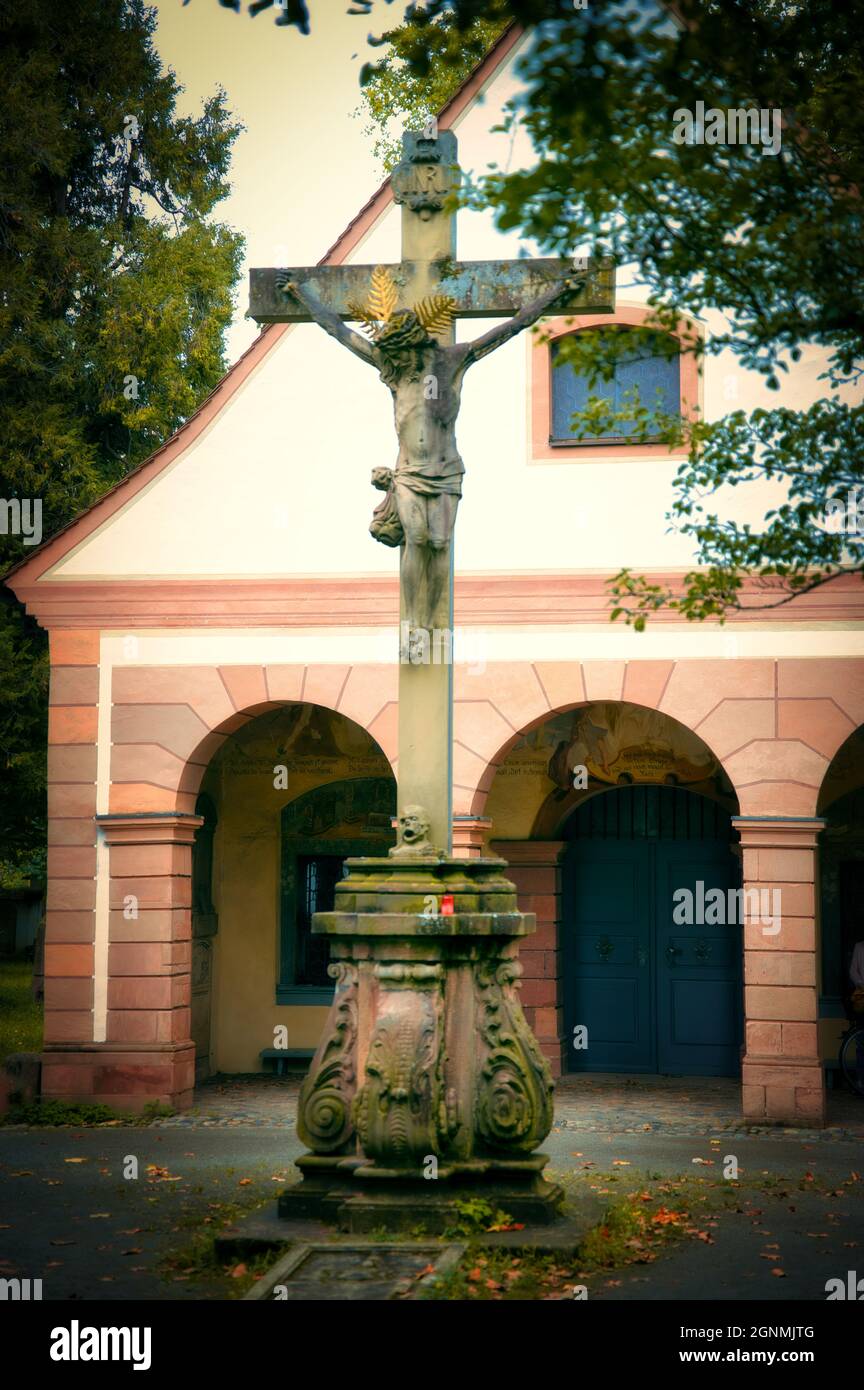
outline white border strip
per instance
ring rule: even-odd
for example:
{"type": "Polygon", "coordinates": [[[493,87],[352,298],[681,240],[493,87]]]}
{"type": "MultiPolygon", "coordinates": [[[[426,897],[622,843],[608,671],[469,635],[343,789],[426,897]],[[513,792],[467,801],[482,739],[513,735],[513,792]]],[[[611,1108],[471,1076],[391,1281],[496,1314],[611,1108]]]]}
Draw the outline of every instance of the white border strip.
{"type": "MultiPolygon", "coordinates": [[[[864,629],[861,624],[764,625],[741,627],[698,627],[688,624],[660,624],[640,634],[630,628],[599,624],[486,626],[476,623],[455,627],[456,661],[458,665],[460,632],[465,640],[467,664],[481,651],[486,662],[574,662],[588,660],[697,660],[701,659],[858,658],[864,657],[864,629]]],[[[395,664],[398,656],[396,625],[384,628],[340,627],[293,628],[137,630],[127,635],[111,633],[102,636],[103,678],[111,674],[105,667],[124,666],[319,664],[332,665],[395,664]]],[[[105,810],[110,750],[110,727],[105,728],[105,810]]],[[[106,719],[110,717],[110,683],[105,691],[106,719]]]]}

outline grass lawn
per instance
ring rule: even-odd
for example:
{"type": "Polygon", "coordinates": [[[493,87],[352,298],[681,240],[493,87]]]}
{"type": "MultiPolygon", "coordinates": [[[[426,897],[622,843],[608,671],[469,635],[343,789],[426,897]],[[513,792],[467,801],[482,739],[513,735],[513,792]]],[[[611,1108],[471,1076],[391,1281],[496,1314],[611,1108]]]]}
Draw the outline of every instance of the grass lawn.
{"type": "Polygon", "coordinates": [[[40,1052],[42,1048],[42,1008],[32,997],[32,982],[33,966],[32,961],[19,958],[0,959],[0,1062],[10,1054],[40,1052]]]}

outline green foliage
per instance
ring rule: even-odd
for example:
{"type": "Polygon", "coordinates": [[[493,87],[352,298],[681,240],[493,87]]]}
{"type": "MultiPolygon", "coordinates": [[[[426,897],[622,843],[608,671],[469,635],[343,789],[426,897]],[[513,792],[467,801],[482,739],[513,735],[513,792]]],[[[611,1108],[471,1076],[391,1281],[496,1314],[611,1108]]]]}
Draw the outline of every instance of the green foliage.
{"type": "Polygon", "coordinates": [[[400,157],[402,131],[420,129],[437,114],[480,61],[510,21],[506,4],[490,0],[483,16],[461,27],[458,16],[448,10],[433,22],[418,11],[411,20],[383,34],[376,42],[386,45],[387,52],[377,63],[364,67],[362,102],[355,115],[367,118],[362,131],[371,139],[373,152],[385,173],[391,170],[400,157]]]}
{"type": "MultiPolygon", "coordinates": [[[[211,218],[226,192],[230,150],[240,128],[231,121],[221,90],[208,99],[197,118],[177,115],[179,87],[152,47],[156,13],[138,0],[69,0],[60,7],[22,0],[0,12],[0,133],[6,154],[0,174],[0,435],[0,498],[41,498],[44,536],[65,525],[171,435],[218,381],[225,369],[223,339],[232,314],[232,288],[238,278],[242,238],[211,218]]],[[[47,675],[44,638],[6,592],[0,612],[0,881],[11,883],[40,871],[39,848],[44,839],[44,760],[47,675]]],[[[33,552],[20,537],[0,535],[0,572],[33,552]]]]}
{"type": "Polygon", "coordinates": [[[147,1127],[152,1121],[169,1117],[176,1113],[173,1109],[158,1102],[148,1102],[139,1113],[118,1115],[117,1111],[105,1104],[96,1102],[67,1102],[56,1100],[41,1100],[13,1106],[5,1117],[0,1117],[0,1124],[53,1127],[66,1126],[76,1127],[119,1126],[147,1127]]]}
{"type": "MultiPolygon", "coordinates": [[[[494,168],[467,192],[470,205],[495,208],[501,229],[517,228],[547,253],[612,255],[649,286],[653,328],[670,335],[687,318],[712,316],[712,337],[690,343],[698,357],[725,351],[774,390],[810,344],[826,350],[823,397],[808,408],[733,412],[718,420],[660,418],[652,403],[632,398],[617,418],[635,423],[634,441],[650,437],[687,448],[669,521],[692,540],[699,564],[673,593],[625,570],[611,582],[617,614],[641,629],[652,612],[669,602],[690,619],[721,616],[740,605],[744,574],[762,575],[762,601],[771,607],[837,574],[864,569],[863,532],[832,532],[823,515],[864,478],[864,411],[849,396],[862,383],[864,256],[860,195],[864,180],[864,0],[839,7],[831,0],[680,0],[684,24],[674,24],[665,5],[592,0],[583,10],[561,0],[509,0],[510,17],[537,27],[518,69],[526,87],[507,113],[504,130],[520,125],[531,135],[536,161],[512,172],[494,168]],[[751,144],[676,144],[674,112],[697,107],[782,111],[782,147],[774,156],[751,144]],[[710,508],[712,494],[760,478],[782,485],[789,493],[759,528],[740,527],[710,508]]],[[[498,15],[494,4],[452,2],[416,13],[369,75],[377,129],[402,110],[400,61],[409,68],[414,113],[431,108],[439,77],[433,39],[443,7],[455,27],[498,15]]],[[[608,380],[618,356],[632,347],[632,335],[612,334],[566,339],[561,357],[597,381],[608,380]]],[[[615,421],[598,392],[574,422],[577,438],[615,421]]]]}
{"type": "Polygon", "coordinates": [[[449,1238],[474,1236],[488,1231],[505,1229],[512,1225],[512,1217],[505,1212],[497,1209],[488,1201],[481,1197],[472,1197],[455,1202],[456,1219],[446,1234],[449,1238]]]}
{"type": "Polygon", "coordinates": [[[46,855],[45,839],[46,827],[45,794],[47,731],[48,669],[47,641],[35,622],[24,613],[7,590],[0,590],[0,767],[0,888],[26,887],[31,878],[41,882],[45,877],[46,855]]]}
{"type": "MultiPolygon", "coordinates": [[[[474,196],[496,206],[501,227],[518,227],[551,252],[613,254],[621,264],[634,264],[650,288],[654,327],[670,331],[681,318],[719,310],[724,320],[703,351],[733,353],[742,367],[761,373],[772,390],[809,344],[819,345],[828,355],[824,397],[808,409],[736,411],[715,422],[664,420],[660,434],[670,444],[687,446],[669,521],[693,540],[699,563],[675,593],[623,570],[612,583],[617,613],[641,628],[654,609],[668,602],[696,620],[739,607],[744,574],[762,575],[764,605],[772,606],[839,573],[862,569],[864,536],[827,531],[824,509],[863,476],[864,414],[843,389],[861,382],[864,323],[860,291],[864,276],[860,191],[864,168],[864,123],[857,95],[864,73],[860,2],[840,9],[826,0],[789,6],[777,0],[687,0],[683,8],[689,23],[679,30],[653,5],[627,9],[593,0],[589,7],[540,30],[523,67],[528,93],[509,113],[531,132],[538,158],[534,167],[511,174],[494,170],[474,196]],[[782,110],[782,151],[774,157],[749,144],[675,144],[673,113],[702,100],[706,107],[782,110]],[[788,488],[788,497],[756,530],[724,519],[706,502],[719,488],[768,478],[788,488]]],[[[621,417],[636,422],[635,439],[659,432],[651,404],[632,400],[621,417]]],[[[603,409],[595,396],[576,431],[595,430],[603,409]]],[[[599,353],[595,379],[604,377],[610,353],[599,353]]]]}
{"type": "Polygon", "coordinates": [[[33,962],[25,959],[13,958],[0,961],[0,1064],[10,1055],[21,1053],[39,1053],[42,1049],[42,1008],[33,996],[33,962]]]}
{"type": "Polygon", "coordinates": [[[11,1109],[6,1115],[0,1118],[0,1125],[26,1125],[30,1127],[57,1127],[61,1126],[90,1127],[116,1120],[116,1113],[106,1105],[99,1103],[70,1103],[54,1100],[27,1103],[11,1109]]]}

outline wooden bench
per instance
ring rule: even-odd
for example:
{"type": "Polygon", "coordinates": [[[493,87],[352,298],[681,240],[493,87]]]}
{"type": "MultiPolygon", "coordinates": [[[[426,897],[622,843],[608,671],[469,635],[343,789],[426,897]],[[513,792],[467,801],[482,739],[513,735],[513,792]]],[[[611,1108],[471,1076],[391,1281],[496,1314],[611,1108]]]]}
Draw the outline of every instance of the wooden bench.
{"type": "Polygon", "coordinates": [[[278,1076],[286,1074],[288,1061],[308,1061],[314,1056],[314,1049],[282,1049],[270,1048],[260,1051],[260,1058],[265,1065],[269,1062],[275,1062],[275,1071],[278,1076]]]}

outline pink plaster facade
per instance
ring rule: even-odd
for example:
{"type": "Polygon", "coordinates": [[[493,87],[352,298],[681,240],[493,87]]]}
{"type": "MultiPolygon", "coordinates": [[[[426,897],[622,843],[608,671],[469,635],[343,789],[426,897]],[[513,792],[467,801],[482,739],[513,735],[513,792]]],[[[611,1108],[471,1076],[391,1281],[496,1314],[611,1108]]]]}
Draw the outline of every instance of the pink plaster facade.
{"type": "MultiPolygon", "coordinates": [[[[379,665],[118,666],[112,671],[109,811],[96,815],[99,632],[65,627],[52,631],[49,784],[49,884],[46,947],[44,1094],[93,1098],[132,1109],[156,1098],[183,1107],[191,1098],[195,1051],[189,1035],[191,859],[196,795],[209,760],[226,739],[264,710],[305,701],[339,711],[368,731],[396,767],[397,671],[379,665]],[[96,976],[97,825],[109,855],[106,1036],[94,1042],[94,981],[96,976]]],[[[818,977],[816,878],[819,791],[833,755],[864,719],[864,661],[772,659],[490,663],[483,673],[455,672],[454,763],[455,852],[475,856],[489,843],[508,860],[524,910],[537,912],[538,931],[523,950],[523,1006],[555,1073],[561,1072],[563,1048],[559,841],[498,842],[484,811],[494,774],[519,734],[561,711],[591,700],[628,701],[669,715],[703,738],[723,764],[737,792],[745,887],[781,888],[784,925],[776,937],[746,924],[744,974],[746,1024],[742,1095],[745,1114],[754,1121],[814,1124],[824,1119],[824,1076],[817,1049],[818,977]]]]}

